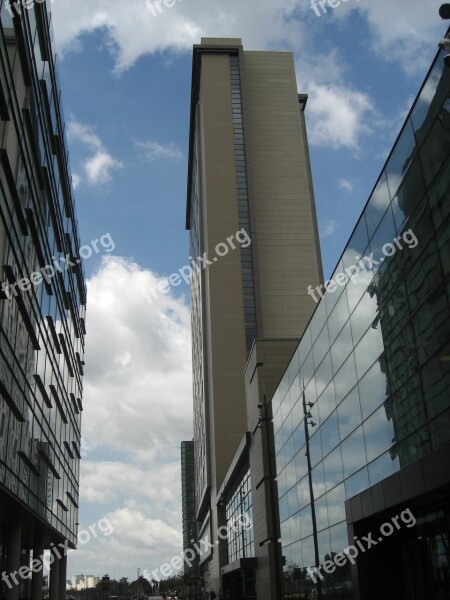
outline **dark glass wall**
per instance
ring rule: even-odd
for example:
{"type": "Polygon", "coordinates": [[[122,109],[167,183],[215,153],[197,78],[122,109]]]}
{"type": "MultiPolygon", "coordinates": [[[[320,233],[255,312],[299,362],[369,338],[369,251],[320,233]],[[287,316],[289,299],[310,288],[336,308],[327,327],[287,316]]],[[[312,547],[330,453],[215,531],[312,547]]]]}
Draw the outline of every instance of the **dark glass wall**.
{"type": "MultiPolygon", "coordinates": [[[[285,578],[287,596],[314,587],[303,569],[315,565],[310,496],[308,484],[302,402],[302,391],[311,407],[310,447],[320,563],[348,546],[345,501],[450,441],[450,123],[450,69],[444,68],[442,52],[435,61],[325,292],[321,289],[312,290],[319,303],[289,366],[273,398],[274,425],[283,555],[286,559],[285,578]]],[[[326,597],[351,597],[350,568],[340,568],[325,584],[326,597]]]]}
{"type": "Polygon", "coordinates": [[[34,3],[29,9],[22,5],[20,14],[14,13],[9,3],[1,1],[0,55],[0,281],[2,288],[0,303],[0,488],[19,500],[32,512],[72,544],[76,544],[79,470],[86,290],[79,251],[80,245],[73,195],[55,54],[52,47],[50,3],[34,3]],[[62,258],[69,259],[74,265],[67,268],[62,258]]]}

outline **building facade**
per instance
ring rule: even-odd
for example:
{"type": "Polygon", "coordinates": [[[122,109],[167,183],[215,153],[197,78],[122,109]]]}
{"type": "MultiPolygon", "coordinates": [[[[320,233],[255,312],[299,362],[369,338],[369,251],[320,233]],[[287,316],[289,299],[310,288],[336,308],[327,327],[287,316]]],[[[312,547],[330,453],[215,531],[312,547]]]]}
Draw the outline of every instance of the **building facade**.
{"type": "Polygon", "coordinates": [[[431,68],[327,287],[309,291],[320,302],[272,399],[284,575],[285,599],[311,595],[320,582],[322,597],[370,600],[379,598],[433,600],[450,597],[449,557],[450,487],[450,173],[450,69],[446,68],[440,51],[431,68]],[[312,494],[309,485],[309,472],[312,478],[312,494]]]}
{"type": "MultiPolygon", "coordinates": [[[[182,498],[182,516],[183,538],[183,551],[191,548],[196,539],[195,499],[194,472],[194,441],[183,441],[181,444],[181,476],[182,498]]],[[[184,562],[184,573],[187,574],[194,572],[194,565],[184,562]]]]}
{"type": "MultiPolygon", "coordinates": [[[[303,111],[307,97],[298,95],[292,53],[244,51],[241,39],[203,39],[200,45],[194,46],[186,225],[190,232],[190,253],[194,266],[191,282],[196,517],[200,542],[213,544],[200,558],[200,567],[206,586],[218,591],[222,584],[223,569],[240,560],[237,553],[228,554],[227,543],[215,544],[218,528],[227,524],[227,510],[218,509],[219,493],[247,429],[245,368],[255,338],[289,338],[299,340],[315,304],[305,291],[308,284],[322,282],[322,273],[308,149],[303,111]],[[198,256],[211,261],[207,268],[198,268],[198,256]]],[[[246,484],[254,490],[257,483],[250,479],[246,484]]]]}
{"type": "Polygon", "coordinates": [[[55,599],[65,597],[66,579],[66,548],[76,546],[78,518],[78,495],[86,291],[79,251],[79,238],[73,198],[55,55],[52,46],[50,2],[13,6],[1,0],[0,59],[0,394],[0,564],[2,596],[9,600],[20,598],[42,599],[42,556],[50,565],[50,597],[55,599]],[[73,263],[70,269],[64,259],[73,263]],[[29,569],[32,558],[34,570],[29,569]]]}

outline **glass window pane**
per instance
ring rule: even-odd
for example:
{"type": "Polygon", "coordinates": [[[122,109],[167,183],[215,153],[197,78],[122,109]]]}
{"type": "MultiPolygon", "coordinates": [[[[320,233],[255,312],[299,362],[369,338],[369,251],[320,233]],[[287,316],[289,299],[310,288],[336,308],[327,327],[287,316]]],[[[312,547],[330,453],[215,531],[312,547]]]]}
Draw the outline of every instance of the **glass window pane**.
{"type": "Polygon", "coordinates": [[[345,490],[347,499],[355,495],[368,488],[369,486],[368,469],[367,470],[367,466],[345,481],[345,490]]]}
{"type": "Polygon", "coordinates": [[[336,401],[337,406],[340,402],[356,384],[357,380],[355,363],[353,354],[351,354],[334,378],[336,401]]]}
{"type": "Polygon", "coordinates": [[[432,217],[436,230],[439,229],[448,217],[450,210],[450,203],[447,201],[450,196],[450,157],[449,157],[438,177],[436,184],[429,192],[430,204],[432,212],[432,217]]]}
{"type": "Polygon", "coordinates": [[[335,487],[327,493],[328,514],[329,520],[329,525],[331,526],[342,521],[346,520],[345,507],[345,491],[344,484],[342,483],[335,487]]]}
{"type": "Polygon", "coordinates": [[[429,134],[420,150],[421,159],[424,170],[426,185],[430,184],[442,164],[450,153],[450,137],[448,129],[446,125],[450,117],[450,102],[449,100],[443,109],[442,107],[442,117],[437,119],[431,129],[429,134]]]}
{"type": "Polygon", "coordinates": [[[367,206],[365,210],[365,214],[369,238],[371,237],[377,228],[386,210],[390,203],[390,197],[387,182],[386,175],[383,173],[378,182],[374,190],[367,206]]]}
{"type": "Polygon", "coordinates": [[[358,389],[357,387],[350,392],[350,393],[340,404],[337,409],[340,434],[341,439],[346,437],[361,424],[362,421],[358,389]]]}
{"type": "Polygon", "coordinates": [[[331,381],[320,397],[317,403],[319,423],[323,423],[335,408],[336,406],[334,389],[334,385],[333,381],[331,381]]]}
{"type": "Polygon", "coordinates": [[[309,505],[300,511],[299,516],[301,532],[301,537],[304,538],[313,534],[312,524],[311,507],[309,505]]]}
{"type": "Polygon", "coordinates": [[[374,364],[374,365],[358,384],[362,418],[365,419],[377,408],[383,403],[386,398],[387,392],[387,380],[386,375],[382,370],[382,365],[381,361],[374,364]]]}
{"type": "Polygon", "coordinates": [[[390,449],[395,443],[395,433],[392,420],[392,413],[388,418],[387,409],[384,404],[370,417],[363,424],[367,460],[371,461],[390,449]]]}
{"type": "Polygon", "coordinates": [[[391,207],[389,206],[379,226],[370,242],[370,249],[373,254],[373,271],[380,269],[386,268],[386,264],[390,263],[392,258],[396,255],[399,249],[394,243],[394,239],[396,236],[394,221],[391,207]]]}
{"type": "Polygon", "coordinates": [[[412,112],[411,118],[416,137],[419,144],[424,140],[434,119],[444,103],[447,97],[450,74],[448,69],[445,68],[443,61],[438,59],[435,64],[431,73],[424,87],[412,112]]]}
{"type": "Polygon", "coordinates": [[[388,185],[391,197],[395,195],[404,176],[416,154],[416,148],[414,136],[410,120],[408,118],[386,166],[386,173],[388,185]]]}
{"type": "Polygon", "coordinates": [[[315,380],[316,386],[316,397],[320,395],[326,387],[330,381],[333,374],[332,369],[331,354],[329,353],[325,358],[316,372],[315,380]]]}
{"type": "Polygon", "coordinates": [[[376,484],[400,469],[399,459],[395,451],[391,452],[387,452],[373,462],[368,466],[369,478],[369,482],[371,486],[376,484]]]}
{"type": "Polygon", "coordinates": [[[410,168],[392,202],[392,207],[397,233],[401,232],[408,220],[414,213],[425,193],[425,189],[423,175],[420,161],[416,158],[410,168]]]}
{"type": "Polygon", "coordinates": [[[344,268],[350,267],[356,264],[361,256],[365,254],[369,241],[365,219],[365,215],[363,214],[356,226],[345,250],[342,260],[344,268]]]}
{"type": "MultiPolygon", "coordinates": [[[[308,476],[306,476],[298,482],[297,489],[298,499],[300,510],[310,504],[311,499],[308,480],[308,476]]],[[[306,460],[304,456],[305,462],[306,464],[306,460]]]]}
{"type": "Polygon", "coordinates": [[[331,349],[331,354],[333,369],[334,374],[338,371],[342,364],[353,350],[353,342],[351,329],[350,322],[347,322],[334,343],[331,349]]]}
{"type": "Polygon", "coordinates": [[[327,326],[324,326],[317,339],[313,347],[313,351],[314,363],[317,368],[322,361],[325,355],[328,351],[330,346],[327,326]]]}
{"type": "Polygon", "coordinates": [[[383,352],[383,339],[381,329],[381,323],[378,323],[375,329],[373,326],[369,328],[356,348],[354,353],[355,357],[358,379],[362,378],[365,373],[380,356],[383,352]]]}
{"type": "Polygon", "coordinates": [[[326,311],[325,302],[320,302],[317,306],[315,310],[314,314],[309,325],[310,331],[311,331],[312,341],[314,342],[325,324],[326,320],[326,311]]]}
{"type": "Polygon", "coordinates": [[[346,293],[342,293],[328,321],[328,328],[329,332],[330,344],[332,344],[343,327],[347,321],[349,317],[349,312],[346,293]]]}
{"type": "Polygon", "coordinates": [[[341,450],[338,445],[324,460],[324,473],[325,487],[327,491],[333,488],[343,480],[343,470],[342,463],[341,450]]]}
{"type": "Polygon", "coordinates": [[[341,447],[344,473],[344,477],[348,477],[363,466],[366,462],[366,456],[364,444],[364,439],[362,426],[361,426],[356,430],[347,438],[342,442],[341,447]]]}
{"type": "Polygon", "coordinates": [[[328,527],[328,518],[327,499],[325,494],[321,498],[315,501],[315,508],[316,516],[317,530],[319,531],[328,527]]]}
{"type": "Polygon", "coordinates": [[[339,431],[337,415],[335,410],[321,426],[322,452],[324,457],[328,455],[331,450],[336,447],[339,442],[339,431]]]}
{"type": "Polygon", "coordinates": [[[377,296],[366,291],[350,318],[353,341],[355,345],[356,345],[365,333],[370,325],[376,320],[378,313],[378,307],[377,296]]]}

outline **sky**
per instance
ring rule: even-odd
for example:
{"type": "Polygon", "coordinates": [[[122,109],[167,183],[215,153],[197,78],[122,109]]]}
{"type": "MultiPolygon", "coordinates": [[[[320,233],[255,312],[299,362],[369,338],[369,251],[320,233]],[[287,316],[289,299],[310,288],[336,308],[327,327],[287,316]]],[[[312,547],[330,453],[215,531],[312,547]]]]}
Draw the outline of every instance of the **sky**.
{"type": "Polygon", "coordinates": [[[86,531],[107,518],[114,533],[85,536],[77,551],[69,553],[68,576],[84,573],[136,579],[138,569],[152,571],[182,551],[181,516],[180,441],[192,439],[191,357],[189,287],[183,283],[163,295],[154,291],[170,275],[188,263],[189,251],[185,220],[187,164],[192,47],[203,37],[241,37],[246,50],[288,50],[294,52],[299,92],[309,94],[306,115],[325,278],[331,275],[433,59],[447,25],[438,17],[439,0],[345,0],[316,14],[309,0],[172,0],[156,6],[149,0],[50,0],[75,198],[82,245],[100,239],[114,241],[98,245],[100,251],[83,263],[88,279],[87,332],[80,494],[80,531],[86,531]]]}

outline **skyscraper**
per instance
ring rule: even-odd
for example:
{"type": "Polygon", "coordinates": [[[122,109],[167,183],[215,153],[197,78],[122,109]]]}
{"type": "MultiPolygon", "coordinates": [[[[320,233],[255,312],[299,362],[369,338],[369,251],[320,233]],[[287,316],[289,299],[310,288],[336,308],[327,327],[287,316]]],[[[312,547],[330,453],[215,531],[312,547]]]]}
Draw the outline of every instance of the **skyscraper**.
{"type": "MultiPolygon", "coordinates": [[[[247,429],[244,370],[254,341],[257,337],[299,339],[310,317],[314,303],[306,292],[308,285],[317,285],[323,281],[304,114],[307,97],[298,94],[292,53],[244,51],[241,39],[204,39],[193,50],[192,88],[186,225],[190,232],[190,251],[193,259],[208,257],[210,264],[207,268],[195,268],[191,282],[196,515],[200,539],[214,544],[219,524],[217,495],[247,429]]],[[[221,585],[221,567],[227,563],[226,551],[220,543],[201,555],[200,560],[206,584],[218,589],[221,585]]],[[[245,481],[246,488],[251,488],[251,480],[245,481]]]]}
{"type": "Polygon", "coordinates": [[[41,600],[44,550],[50,550],[50,598],[54,600],[65,597],[66,579],[66,549],[76,547],[78,512],[78,493],[86,291],[79,253],[79,239],[61,109],[55,58],[51,43],[49,3],[15,4],[1,1],[0,54],[0,266],[0,553],[2,576],[2,595],[8,600],[23,598],[41,600]]]}

